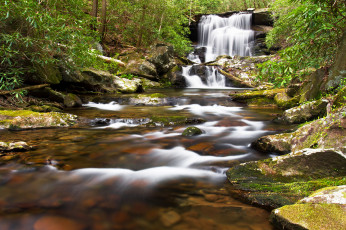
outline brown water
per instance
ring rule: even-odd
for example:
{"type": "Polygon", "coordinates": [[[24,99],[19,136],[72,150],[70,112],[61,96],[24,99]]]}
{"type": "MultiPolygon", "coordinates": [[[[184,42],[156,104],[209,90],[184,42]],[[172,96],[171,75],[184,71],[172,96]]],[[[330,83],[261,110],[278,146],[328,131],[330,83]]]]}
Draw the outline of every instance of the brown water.
{"type": "Polygon", "coordinates": [[[261,159],[270,157],[252,150],[248,145],[259,136],[278,131],[282,128],[269,122],[277,111],[269,109],[253,109],[244,107],[231,101],[228,90],[166,90],[162,92],[168,96],[161,106],[145,106],[131,100],[131,95],[94,99],[103,104],[90,104],[81,108],[67,111],[85,118],[85,124],[72,128],[45,129],[18,131],[0,131],[2,141],[25,141],[35,147],[32,151],[1,156],[0,181],[0,204],[1,210],[0,229],[66,230],[133,229],[272,229],[267,211],[244,204],[230,197],[225,171],[236,163],[261,159]],[[156,122],[148,123],[150,118],[154,117],[158,118],[184,116],[195,122],[198,118],[205,121],[194,125],[205,131],[202,135],[194,137],[183,137],[181,134],[188,125],[169,125],[156,122]],[[94,108],[89,106],[103,107],[94,108]]]}

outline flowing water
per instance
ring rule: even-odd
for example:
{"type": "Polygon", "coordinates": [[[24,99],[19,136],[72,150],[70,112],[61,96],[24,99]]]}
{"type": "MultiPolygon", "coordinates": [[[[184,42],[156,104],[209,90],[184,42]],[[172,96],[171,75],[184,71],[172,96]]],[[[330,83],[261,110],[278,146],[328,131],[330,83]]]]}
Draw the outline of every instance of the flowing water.
{"type": "MultiPolygon", "coordinates": [[[[173,229],[177,230],[206,229],[226,230],[231,229],[267,230],[272,229],[267,211],[241,203],[230,196],[231,188],[225,174],[227,169],[242,162],[267,158],[271,156],[259,153],[250,148],[250,143],[261,136],[279,131],[282,127],[272,124],[271,120],[278,111],[267,109],[255,109],[233,102],[228,95],[230,91],[242,90],[227,84],[225,77],[219,74],[214,67],[206,67],[204,79],[191,73],[193,66],[186,66],[183,71],[189,88],[181,90],[166,89],[158,92],[167,95],[163,98],[153,98],[145,103],[138,100],[137,95],[117,95],[94,99],[80,108],[64,111],[81,116],[80,124],[72,128],[60,128],[14,131],[0,130],[1,141],[25,141],[35,148],[30,151],[0,156],[0,230],[102,230],[125,229],[173,229]],[[182,132],[190,125],[195,125],[203,131],[202,135],[190,137],[183,136],[182,132]]],[[[213,16],[202,18],[202,43],[212,47],[213,55],[222,53],[235,54],[228,47],[220,49],[214,43],[219,41],[216,34],[237,30],[248,30],[248,25],[243,29],[242,22],[236,22],[232,19],[220,19],[213,16]],[[212,39],[203,35],[209,33],[212,39]],[[233,27],[229,28],[229,22],[233,27]]],[[[239,54],[249,54],[248,45],[244,45],[239,54]]],[[[226,36],[227,42],[233,43],[230,36],[226,36]]],[[[240,15],[248,19],[248,15],[240,15]]]]}
{"type": "Polygon", "coordinates": [[[238,13],[240,14],[235,14],[227,18],[223,18],[216,15],[208,15],[202,16],[198,26],[199,39],[198,46],[201,47],[206,47],[207,49],[205,56],[205,62],[213,61],[216,57],[220,55],[239,56],[251,56],[252,54],[251,48],[252,48],[254,40],[254,31],[250,30],[252,14],[246,13],[238,13]]]}
{"type": "Polygon", "coordinates": [[[1,131],[1,139],[14,141],[23,140],[34,146],[34,150],[15,155],[10,159],[2,157],[0,197],[1,210],[0,229],[163,229],[272,229],[266,211],[242,203],[231,198],[225,172],[230,167],[238,163],[270,157],[259,153],[248,147],[251,142],[262,135],[275,132],[279,128],[269,122],[276,111],[246,108],[242,105],[232,102],[228,94],[230,90],[196,89],[161,91],[167,95],[162,106],[148,106],[132,104],[129,97],[117,97],[105,99],[101,102],[85,104],[82,108],[67,111],[86,118],[87,122],[83,125],[73,128],[43,129],[19,131],[1,131]],[[188,117],[192,121],[198,121],[196,126],[203,130],[202,136],[186,137],[180,135],[188,125],[174,125],[148,122],[154,116],[162,118],[188,117]]]}

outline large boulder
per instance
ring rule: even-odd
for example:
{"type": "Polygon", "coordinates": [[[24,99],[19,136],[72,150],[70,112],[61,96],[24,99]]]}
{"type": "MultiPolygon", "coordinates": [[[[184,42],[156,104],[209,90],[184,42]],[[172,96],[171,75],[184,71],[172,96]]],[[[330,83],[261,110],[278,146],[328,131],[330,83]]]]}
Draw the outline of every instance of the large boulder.
{"type": "Polygon", "coordinates": [[[297,94],[300,95],[299,103],[303,103],[307,101],[315,100],[320,94],[321,93],[320,89],[322,85],[324,78],[326,75],[327,70],[323,68],[321,68],[312,73],[311,75],[306,78],[297,94]]]}
{"type": "Polygon", "coordinates": [[[298,152],[263,160],[244,163],[227,170],[227,178],[235,188],[230,192],[250,203],[271,209],[295,203],[299,200],[310,195],[317,190],[328,186],[331,184],[340,185],[344,183],[344,177],[346,174],[346,159],[345,154],[334,149],[305,149],[298,152]]]}
{"type": "Polygon", "coordinates": [[[339,86],[341,82],[341,81],[346,79],[346,63],[345,59],[346,47],[346,32],[344,32],[343,35],[339,49],[337,53],[335,61],[330,69],[329,74],[325,83],[322,88],[326,91],[333,89],[339,86]]]}
{"type": "Polygon", "coordinates": [[[345,216],[346,212],[345,208],[346,202],[346,187],[344,184],[343,186],[329,187],[319,190],[310,196],[301,200],[297,204],[289,205],[273,210],[271,217],[271,222],[280,229],[294,230],[299,229],[346,229],[346,223],[345,216]]]}
{"type": "Polygon", "coordinates": [[[183,76],[182,72],[182,68],[181,66],[177,66],[172,69],[165,75],[163,79],[168,79],[169,83],[170,81],[172,85],[174,88],[184,88],[187,86],[185,77],[183,76]]]}
{"type": "Polygon", "coordinates": [[[137,79],[131,79],[122,78],[115,76],[113,81],[114,85],[117,90],[118,91],[122,93],[130,93],[143,92],[142,83],[141,79],[135,78],[137,79]]]}
{"type": "Polygon", "coordinates": [[[329,102],[329,101],[324,99],[320,99],[320,100],[307,103],[284,111],[283,116],[282,114],[281,120],[286,123],[292,124],[301,123],[313,120],[319,117],[324,117],[327,113],[327,106],[329,102]]]}
{"type": "Polygon", "coordinates": [[[44,83],[53,84],[58,84],[62,81],[62,76],[60,72],[58,67],[53,63],[48,63],[50,64],[45,64],[44,66],[36,65],[34,67],[35,69],[35,73],[31,74],[24,75],[24,82],[28,84],[46,84],[44,83]]]}
{"type": "Polygon", "coordinates": [[[272,152],[281,154],[289,152],[289,151],[296,152],[306,148],[334,148],[340,150],[344,150],[344,143],[346,143],[346,108],[340,108],[336,113],[332,113],[325,117],[314,121],[298,128],[295,132],[265,136],[264,136],[252,143],[252,147],[260,151],[265,152],[272,153],[272,152]]]}
{"type": "Polygon", "coordinates": [[[166,73],[176,65],[174,57],[174,50],[172,46],[170,46],[163,44],[155,44],[151,49],[148,59],[149,62],[155,65],[158,75],[160,76],[166,73]]]}
{"type": "Polygon", "coordinates": [[[73,125],[77,122],[77,116],[75,115],[64,113],[54,112],[44,113],[40,113],[27,110],[0,110],[0,128],[3,128],[13,130],[17,130],[37,128],[60,127],[69,127],[73,125]]]}
{"type": "Polygon", "coordinates": [[[258,9],[254,10],[253,14],[252,15],[252,25],[260,25],[273,26],[273,24],[274,22],[272,13],[266,8],[261,8],[263,9],[258,9]]]}
{"type": "Polygon", "coordinates": [[[146,60],[140,59],[136,59],[134,60],[130,60],[127,65],[125,70],[124,70],[123,74],[130,74],[141,77],[156,81],[158,80],[158,74],[156,68],[154,64],[146,60]]]}

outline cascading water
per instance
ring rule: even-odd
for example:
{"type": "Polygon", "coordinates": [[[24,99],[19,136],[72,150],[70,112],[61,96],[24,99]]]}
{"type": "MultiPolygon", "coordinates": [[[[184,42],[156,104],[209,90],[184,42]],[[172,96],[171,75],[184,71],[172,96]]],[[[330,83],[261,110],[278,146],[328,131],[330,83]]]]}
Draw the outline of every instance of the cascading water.
{"type": "Polygon", "coordinates": [[[239,14],[235,14],[227,18],[223,18],[216,15],[208,15],[202,16],[198,26],[199,34],[198,33],[199,39],[198,47],[206,47],[207,51],[205,57],[206,62],[214,60],[217,56],[222,55],[226,55],[233,56],[237,55],[242,56],[251,56],[251,44],[254,40],[254,31],[250,30],[251,24],[252,14],[241,13],[239,14]]]}
{"type": "MultiPolygon", "coordinates": [[[[198,31],[199,42],[194,52],[188,55],[188,59],[198,64],[204,61],[209,62],[215,60],[219,55],[240,56],[252,56],[251,50],[254,39],[254,31],[251,30],[251,24],[252,14],[245,13],[233,14],[228,18],[223,18],[216,15],[208,15],[202,16],[198,26],[198,31]],[[199,52],[195,51],[202,48],[203,49],[205,57],[201,58],[201,49],[199,52]]],[[[213,67],[205,67],[208,75],[201,78],[200,74],[191,73],[192,66],[183,67],[183,75],[186,81],[187,88],[226,88],[226,78],[213,67]]]]}
{"type": "Polygon", "coordinates": [[[183,69],[182,73],[185,78],[186,82],[187,88],[225,88],[226,86],[226,80],[225,76],[219,73],[218,73],[217,69],[212,67],[206,66],[205,69],[205,76],[204,82],[201,77],[195,74],[191,74],[191,70],[194,66],[184,66],[183,69]]]}

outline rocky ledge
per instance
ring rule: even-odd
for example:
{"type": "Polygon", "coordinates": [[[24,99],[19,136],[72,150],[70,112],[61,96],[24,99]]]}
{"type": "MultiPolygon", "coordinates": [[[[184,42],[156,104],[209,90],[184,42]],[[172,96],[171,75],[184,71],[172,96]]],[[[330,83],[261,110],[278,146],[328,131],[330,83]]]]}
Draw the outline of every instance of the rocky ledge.
{"type": "Polygon", "coordinates": [[[73,125],[77,122],[77,116],[75,115],[64,113],[55,112],[43,113],[35,112],[28,110],[0,110],[0,128],[5,129],[13,130],[17,130],[37,128],[62,127],[69,127],[73,125]]]}

